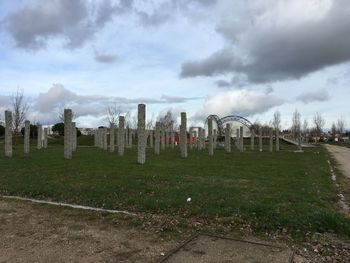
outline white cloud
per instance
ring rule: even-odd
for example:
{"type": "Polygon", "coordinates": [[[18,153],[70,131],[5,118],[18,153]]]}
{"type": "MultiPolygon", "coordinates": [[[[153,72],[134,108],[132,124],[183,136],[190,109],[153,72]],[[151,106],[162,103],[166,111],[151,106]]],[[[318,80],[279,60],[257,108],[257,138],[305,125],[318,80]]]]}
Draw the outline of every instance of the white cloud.
{"type": "Polygon", "coordinates": [[[208,97],[203,107],[196,115],[199,118],[205,118],[211,114],[215,114],[222,117],[233,114],[245,117],[250,116],[257,114],[263,113],[274,107],[281,105],[284,101],[280,98],[273,95],[250,90],[240,89],[242,90],[234,90],[224,91],[208,96],[208,97]]]}

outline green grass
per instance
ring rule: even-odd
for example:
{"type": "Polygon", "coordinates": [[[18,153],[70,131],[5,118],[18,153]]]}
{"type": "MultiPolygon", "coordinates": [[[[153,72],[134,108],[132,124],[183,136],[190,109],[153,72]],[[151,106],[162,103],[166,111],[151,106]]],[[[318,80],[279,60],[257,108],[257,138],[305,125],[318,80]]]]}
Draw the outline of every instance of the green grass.
{"type": "Polygon", "coordinates": [[[189,151],[189,159],[180,159],[179,149],[163,151],[160,156],[155,156],[152,149],[147,149],[147,160],[145,165],[136,165],[136,149],[127,149],[124,157],[118,157],[116,153],[111,153],[91,147],[80,147],[74,155],[72,160],[63,160],[63,145],[55,144],[44,150],[39,151],[33,148],[29,156],[22,155],[22,146],[15,147],[13,159],[6,159],[1,152],[0,159],[0,193],[5,194],[41,198],[112,209],[123,209],[136,212],[149,212],[168,215],[179,215],[186,218],[197,217],[205,219],[230,217],[246,221],[257,232],[273,232],[284,228],[294,236],[304,236],[308,232],[333,232],[350,237],[350,221],[339,212],[336,189],[331,180],[327,162],[328,154],[322,147],[308,149],[303,153],[294,153],[295,147],[283,144],[283,151],[270,153],[266,152],[251,151],[226,153],[221,149],[216,150],[214,156],[210,157],[207,151],[189,151]],[[185,200],[191,196],[191,203],[185,200]]]}

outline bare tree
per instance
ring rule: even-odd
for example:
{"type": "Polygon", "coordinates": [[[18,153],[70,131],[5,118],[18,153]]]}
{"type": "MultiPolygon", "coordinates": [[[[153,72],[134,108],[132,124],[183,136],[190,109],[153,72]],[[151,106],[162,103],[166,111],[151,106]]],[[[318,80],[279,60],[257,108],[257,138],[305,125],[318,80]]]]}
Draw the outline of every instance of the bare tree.
{"type": "Polygon", "coordinates": [[[297,139],[299,135],[301,132],[301,115],[296,108],[295,110],[292,117],[292,131],[294,139],[297,139]]]}
{"type": "Polygon", "coordinates": [[[120,106],[119,107],[115,101],[114,103],[110,104],[107,108],[107,115],[108,121],[110,125],[113,124],[116,126],[114,127],[118,127],[119,117],[122,113],[122,110],[120,106]]]}
{"type": "Polygon", "coordinates": [[[342,117],[338,119],[337,122],[336,127],[339,134],[341,137],[345,132],[345,121],[342,117]]]}
{"type": "Polygon", "coordinates": [[[332,123],[331,132],[332,136],[335,137],[337,133],[337,128],[334,122],[332,123]]]}
{"type": "Polygon", "coordinates": [[[26,114],[29,108],[29,106],[25,98],[22,90],[17,89],[16,94],[13,95],[11,99],[12,101],[12,105],[13,123],[14,133],[18,135],[26,117],[26,114]]]}
{"type": "Polygon", "coordinates": [[[315,139],[319,140],[320,137],[324,126],[325,125],[325,121],[321,114],[317,112],[314,116],[313,122],[314,121],[316,137],[318,137],[315,139]]]}
{"type": "Polygon", "coordinates": [[[172,129],[174,126],[175,122],[175,118],[170,110],[169,109],[165,115],[160,117],[159,120],[159,121],[163,128],[168,129],[172,129]]]}
{"type": "Polygon", "coordinates": [[[272,124],[275,130],[280,130],[281,128],[281,115],[279,111],[277,111],[279,110],[275,111],[272,122],[272,124]]]}
{"type": "Polygon", "coordinates": [[[305,119],[304,118],[302,131],[304,135],[305,137],[309,131],[308,122],[308,121],[309,120],[305,119]]]}
{"type": "Polygon", "coordinates": [[[150,130],[153,129],[154,125],[154,115],[153,113],[151,119],[148,120],[146,124],[146,129],[150,130]]]}

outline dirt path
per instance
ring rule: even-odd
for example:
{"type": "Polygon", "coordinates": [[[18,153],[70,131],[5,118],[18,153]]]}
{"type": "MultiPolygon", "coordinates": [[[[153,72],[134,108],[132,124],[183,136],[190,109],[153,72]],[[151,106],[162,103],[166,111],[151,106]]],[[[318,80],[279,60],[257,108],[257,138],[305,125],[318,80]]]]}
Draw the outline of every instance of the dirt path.
{"type": "Polygon", "coordinates": [[[326,145],[326,147],[328,150],[334,157],[337,161],[339,163],[340,167],[339,167],[346,177],[350,179],[350,148],[343,147],[339,146],[331,145],[326,145]]]}
{"type": "Polygon", "coordinates": [[[125,216],[105,215],[94,212],[90,212],[39,205],[35,205],[25,202],[19,202],[0,199],[0,262],[154,262],[161,258],[162,254],[174,248],[180,242],[175,240],[166,240],[159,235],[143,229],[139,226],[130,224],[133,219],[125,216]]]}

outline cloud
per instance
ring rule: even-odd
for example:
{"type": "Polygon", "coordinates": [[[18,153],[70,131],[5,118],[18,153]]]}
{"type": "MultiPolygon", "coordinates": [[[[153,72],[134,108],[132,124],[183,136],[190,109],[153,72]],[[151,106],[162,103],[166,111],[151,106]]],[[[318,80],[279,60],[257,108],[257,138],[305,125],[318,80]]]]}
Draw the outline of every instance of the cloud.
{"type": "Polygon", "coordinates": [[[306,104],[313,102],[319,102],[328,101],[330,98],[330,96],[327,90],[325,89],[321,89],[316,91],[311,92],[307,92],[303,93],[296,97],[296,100],[301,101],[306,104]]]}
{"type": "Polygon", "coordinates": [[[183,103],[194,100],[203,99],[199,97],[184,97],[172,96],[164,95],[164,93],[161,97],[162,100],[164,100],[169,103],[183,103]]]}
{"type": "Polygon", "coordinates": [[[251,90],[242,89],[240,90],[232,90],[220,92],[213,95],[209,95],[201,110],[196,114],[196,118],[202,119],[212,114],[215,114],[219,116],[224,116],[233,114],[238,115],[243,117],[254,116],[252,115],[263,113],[274,107],[278,106],[284,103],[282,99],[273,95],[259,92],[251,90]]]}
{"type": "Polygon", "coordinates": [[[105,0],[93,5],[89,1],[81,0],[55,0],[53,1],[39,0],[34,2],[30,2],[11,13],[4,18],[3,23],[9,33],[15,41],[18,48],[36,50],[45,47],[50,39],[57,38],[65,41],[65,47],[73,49],[81,46],[94,37],[96,32],[105,26],[106,23],[112,19],[115,14],[124,12],[128,5],[123,1],[118,5],[112,4],[111,0],[105,0]]]}
{"type": "Polygon", "coordinates": [[[107,64],[111,64],[117,61],[118,57],[116,55],[112,54],[102,53],[95,51],[94,59],[98,62],[107,64]]]}
{"type": "Polygon", "coordinates": [[[227,47],[218,50],[206,58],[185,62],[182,66],[180,77],[211,76],[226,74],[245,74],[250,82],[259,83],[302,78],[308,74],[330,66],[350,61],[350,36],[347,31],[350,26],[350,7],[347,0],[311,0],[306,3],[302,0],[294,0],[290,1],[278,0],[272,4],[270,0],[254,2],[249,0],[245,7],[245,16],[226,18],[217,26],[217,32],[221,34],[227,42],[227,47]]]}
{"type": "MultiPolygon", "coordinates": [[[[39,122],[44,125],[53,124],[60,121],[60,115],[62,115],[64,108],[71,108],[76,119],[89,117],[94,118],[105,118],[107,114],[107,108],[112,105],[116,105],[120,111],[125,112],[133,111],[137,109],[137,104],[144,103],[148,105],[157,104],[162,104],[167,105],[172,104],[176,105],[176,104],[198,99],[201,98],[172,97],[174,96],[163,95],[159,98],[150,98],[142,97],[136,98],[116,97],[96,95],[83,95],[70,91],[61,84],[53,84],[53,86],[45,92],[40,93],[37,97],[30,98],[30,105],[27,118],[33,122],[39,122]]],[[[11,100],[10,96],[0,96],[0,108],[1,112],[11,108],[11,100]]]]}

